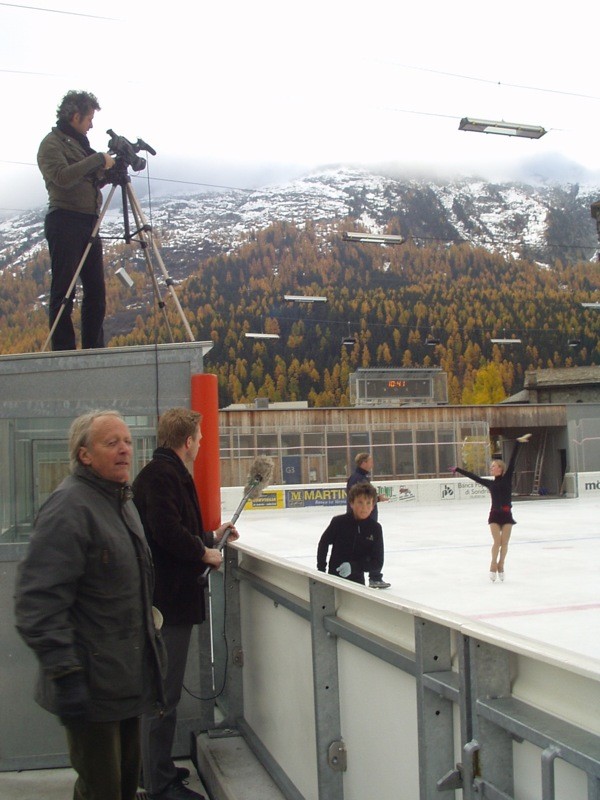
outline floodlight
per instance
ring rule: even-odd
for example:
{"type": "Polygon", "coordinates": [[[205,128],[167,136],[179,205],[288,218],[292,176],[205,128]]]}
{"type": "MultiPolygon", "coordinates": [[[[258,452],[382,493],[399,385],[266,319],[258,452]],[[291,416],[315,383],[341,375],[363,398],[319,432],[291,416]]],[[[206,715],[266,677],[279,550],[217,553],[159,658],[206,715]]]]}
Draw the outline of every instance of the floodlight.
{"type": "Polygon", "coordinates": [[[317,296],[295,295],[284,295],[284,299],[287,301],[302,303],[327,302],[327,298],[324,296],[317,296]]]}
{"type": "Polygon", "coordinates": [[[403,244],[406,240],[405,238],[399,235],[366,233],[358,232],[353,232],[343,231],[343,239],[346,241],[352,241],[364,243],[392,244],[397,245],[403,244]]]}
{"type": "Polygon", "coordinates": [[[492,338],[490,342],[497,344],[522,344],[522,340],[519,338],[492,338]]]}
{"type": "Polygon", "coordinates": [[[484,120],[465,117],[460,120],[459,130],[513,136],[524,138],[537,139],[541,138],[546,132],[544,128],[539,126],[515,123],[510,123],[503,121],[498,121],[484,120]]]}
{"type": "Polygon", "coordinates": [[[277,334],[247,332],[243,335],[248,338],[261,339],[278,339],[281,337],[277,334]]]}
{"type": "Polygon", "coordinates": [[[134,285],[134,281],[129,275],[123,266],[115,271],[115,274],[120,280],[125,287],[131,289],[134,285]]]}

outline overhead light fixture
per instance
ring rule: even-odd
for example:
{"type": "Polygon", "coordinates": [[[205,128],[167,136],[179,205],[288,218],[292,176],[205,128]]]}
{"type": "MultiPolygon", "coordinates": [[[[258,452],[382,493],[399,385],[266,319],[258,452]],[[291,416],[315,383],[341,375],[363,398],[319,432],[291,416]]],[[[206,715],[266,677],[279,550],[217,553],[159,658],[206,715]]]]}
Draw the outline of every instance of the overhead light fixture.
{"type": "Polygon", "coordinates": [[[588,308],[599,309],[600,309],[600,302],[590,302],[588,303],[581,303],[582,307],[588,308]]]}
{"type": "Polygon", "coordinates": [[[343,231],[343,239],[346,241],[350,241],[366,243],[390,244],[399,245],[403,244],[406,240],[405,238],[399,235],[375,234],[371,233],[353,232],[343,231]]]}
{"type": "Polygon", "coordinates": [[[570,339],[568,343],[568,346],[572,348],[576,348],[580,346],[581,342],[579,339],[570,339]]]}
{"type": "Polygon", "coordinates": [[[484,120],[465,117],[459,122],[459,130],[513,136],[524,138],[537,139],[541,138],[546,132],[544,128],[540,126],[531,125],[501,121],[484,120]]]}
{"type": "Polygon", "coordinates": [[[243,335],[248,338],[261,339],[278,339],[281,337],[277,334],[247,332],[243,335]]]}
{"type": "Polygon", "coordinates": [[[357,342],[356,338],[349,336],[351,337],[346,337],[342,339],[342,344],[343,346],[354,347],[357,342]]]}
{"type": "Polygon", "coordinates": [[[284,299],[287,301],[302,303],[327,302],[327,297],[323,296],[317,296],[295,295],[284,295],[284,299]]]}
{"type": "Polygon", "coordinates": [[[522,344],[522,340],[519,338],[492,338],[490,342],[497,344],[522,344]]]}
{"type": "Polygon", "coordinates": [[[435,337],[431,335],[428,335],[426,339],[425,344],[428,346],[432,346],[439,345],[440,343],[440,339],[435,337]]]}
{"type": "Polygon", "coordinates": [[[123,266],[115,271],[115,274],[120,280],[125,287],[130,289],[134,286],[134,282],[123,266]]]}

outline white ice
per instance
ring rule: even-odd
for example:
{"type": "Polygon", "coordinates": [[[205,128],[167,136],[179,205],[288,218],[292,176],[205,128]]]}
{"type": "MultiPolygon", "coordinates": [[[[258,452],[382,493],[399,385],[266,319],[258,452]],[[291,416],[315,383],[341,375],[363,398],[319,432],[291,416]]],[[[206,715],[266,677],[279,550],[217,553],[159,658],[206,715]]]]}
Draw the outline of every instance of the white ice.
{"type": "MultiPolygon", "coordinates": [[[[488,502],[484,500],[453,504],[380,503],[379,520],[383,526],[385,546],[384,578],[392,584],[390,589],[377,591],[436,609],[455,613],[597,660],[600,675],[600,499],[533,499],[520,501],[515,497],[513,505],[514,526],[505,565],[505,583],[489,581],[491,537],[487,524],[488,502]]],[[[244,543],[315,570],[317,542],[332,516],[343,512],[345,508],[338,506],[281,510],[246,510],[236,524],[244,543]]]]}

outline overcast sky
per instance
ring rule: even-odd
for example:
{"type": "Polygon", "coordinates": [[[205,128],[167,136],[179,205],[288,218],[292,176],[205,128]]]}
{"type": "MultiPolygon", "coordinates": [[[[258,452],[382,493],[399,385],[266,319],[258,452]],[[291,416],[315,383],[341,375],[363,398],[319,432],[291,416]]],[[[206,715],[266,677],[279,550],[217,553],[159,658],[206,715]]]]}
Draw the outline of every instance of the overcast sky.
{"type": "MultiPolygon", "coordinates": [[[[600,12],[596,4],[577,0],[552,6],[532,0],[421,2],[330,0],[212,0],[173,0],[147,4],[125,0],[33,0],[31,6],[0,2],[0,77],[4,110],[0,139],[0,209],[24,209],[45,205],[46,193],[35,163],[38,144],[55,122],[57,104],[69,88],[94,92],[101,103],[89,138],[94,149],[106,150],[108,127],[134,141],[141,137],[158,151],[149,161],[151,185],[157,194],[171,187],[163,179],[249,188],[279,182],[327,164],[397,165],[406,172],[423,171],[444,175],[477,175],[496,180],[547,177],[573,182],[600,179],[598,122],[600,109],[598,50],[600,12]],[[549,132],[539,141],[462,132],[457,129],[462,116],[541,125],[549,132]]],[[[178,191],[192,191],[201,186],[178,184],[178,191]]]]}

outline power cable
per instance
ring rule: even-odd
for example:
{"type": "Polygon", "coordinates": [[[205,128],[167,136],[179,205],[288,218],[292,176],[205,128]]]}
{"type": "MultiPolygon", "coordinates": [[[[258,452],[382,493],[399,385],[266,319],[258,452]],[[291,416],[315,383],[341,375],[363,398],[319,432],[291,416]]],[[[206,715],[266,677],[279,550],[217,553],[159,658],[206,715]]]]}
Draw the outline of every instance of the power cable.
{"type": "MultiPolygon", "coordinates": [[[[227,639],[226,630],[227,598],[227,592],[225,588],[227,584],[228,574],[227,576],[228,568],[227,559],[223,558],[223,626],[222,637],[224,645],[224,655],[223,674],[221,686],[213,695],[206,697],[199,696],[193,692],[183,683],[183,688],[186,693],[195,699],[206,702],[218,699],[222,694],[225,688],[227,681],[228,664],[229,654],[229,644],[227,639]]],[[[213,669],[216,664],[216,660],[213,660],[213,669]]]]}
{"type": "Polygon", "coordinates": [[[0,2],[0,6],[10,7],[18,9],[51,13],[73,16],[112,21],[119,21],[117,18],[107,17],[97,15],[87,14],[79,12],[74,12],[56,9],[46,8],[13,3],[0,2]]]}
{"type": "Polygon", "coordinates": [[[406,69],[425,72],[470,81],[479,82],[502,87],[513,88],[537,92],[555,94],[592,100],[596,101],[600,101],[600,96],[596,96],[592,95],[548,88],[531,86],[520,84],[512,83],[466,75],[430,68],[411,65],[401,64],[391,61],[380,61],[382,63],[406,69]]]}

